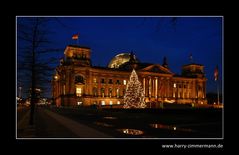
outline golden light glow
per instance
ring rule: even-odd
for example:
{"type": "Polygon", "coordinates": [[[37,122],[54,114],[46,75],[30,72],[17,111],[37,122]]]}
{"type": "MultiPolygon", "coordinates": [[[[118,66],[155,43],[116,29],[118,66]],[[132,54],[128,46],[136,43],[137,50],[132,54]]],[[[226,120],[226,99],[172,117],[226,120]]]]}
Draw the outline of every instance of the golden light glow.
{"type": "Polygon", "coordinates": [[[146,106],[144,99],[145,97],[143,89],[139,80],[137,74],[133,68],[133,70],[131,74],[130,79],[127,84],[126,92],[124,98],[124,108],[145,108],[146,106]]]}
{"type": "Polygon", "coordinates": [[[123,134],[136,135],[140,135],[144,134],[144,132],[140,130],[132,129],[118,129],[118,131],[125,133],[123,134]]]}
{"type": "Polygon", "coordinates": [[[82,89],[78,87],[76,89],[76,94],[77,96],[81,96],[82,94],[82,89]]]}
{"type": "Polygon", "coordinates": [[[126,85],[126,80],[123,80],[123,84],[126,85]]]}
{"type": "Polygon", "coordinates": [[[109,68],[119,68],[119,66],[129,61],[130,59],[130,55],[127,53],[122,53],[117,55],[110,61],[110,63],[108,65],[109,68]]]}

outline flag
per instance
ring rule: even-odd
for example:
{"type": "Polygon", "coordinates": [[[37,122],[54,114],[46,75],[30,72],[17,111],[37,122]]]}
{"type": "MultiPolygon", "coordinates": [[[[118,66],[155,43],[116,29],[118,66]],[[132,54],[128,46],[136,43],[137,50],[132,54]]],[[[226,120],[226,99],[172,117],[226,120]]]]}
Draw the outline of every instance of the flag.
{"type": "Polygon", "coordinates": [[[78,32],[76,35],[75,33],[72,37],[73,40],[78,40],[79,34],[78,32]]]}
{"type": "Polygon", "coordinates": [[[217,65],[214,71],[214,80],[217,81],[218,79],[218,73],[219,75],[218,71],[218,67],[217,65]]]}

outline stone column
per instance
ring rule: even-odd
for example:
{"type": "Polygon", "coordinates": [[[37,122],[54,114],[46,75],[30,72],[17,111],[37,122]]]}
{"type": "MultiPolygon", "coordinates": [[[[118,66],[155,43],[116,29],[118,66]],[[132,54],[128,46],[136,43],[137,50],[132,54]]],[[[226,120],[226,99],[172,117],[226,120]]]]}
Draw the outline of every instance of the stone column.
{"type": "Polygon", "coordinates": [[[152,76],[151,81],[152,79],[152,88],[151,86],[152,90],[151,88],[152,92],[152,93],[151,97],[154,98],[155,96],[155,80],[152,76]]]}
{"type": "Polygon", "coordinates": [[[155,77],[155,98],[158,98],[158,77],[155,77]]]}
{"type": "Polygon", "coordinates": [[[143,77],[143,89],[146,97],[145,83],[145,77],[143,77]]]}
{"type": "Polygon", "coordinates": [[[149,90],[148,88],[149,92],[149,98],[153,97],[152,96],[152,81],[150,76],[149,79],[149,90]]]}

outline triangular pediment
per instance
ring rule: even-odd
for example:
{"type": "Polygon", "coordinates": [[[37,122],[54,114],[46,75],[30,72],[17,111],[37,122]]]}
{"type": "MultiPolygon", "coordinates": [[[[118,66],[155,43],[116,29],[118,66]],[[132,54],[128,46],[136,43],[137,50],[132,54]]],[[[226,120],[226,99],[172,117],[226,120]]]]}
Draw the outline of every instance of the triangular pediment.
{"type": "Polygon", "coordinates": [[[153,64],[155,65],[151,65],[146,67],[141,70],[143,71],[152,72],[166,74],[173,74],[169,69],[162,66],[158,64],[153,64]]]}

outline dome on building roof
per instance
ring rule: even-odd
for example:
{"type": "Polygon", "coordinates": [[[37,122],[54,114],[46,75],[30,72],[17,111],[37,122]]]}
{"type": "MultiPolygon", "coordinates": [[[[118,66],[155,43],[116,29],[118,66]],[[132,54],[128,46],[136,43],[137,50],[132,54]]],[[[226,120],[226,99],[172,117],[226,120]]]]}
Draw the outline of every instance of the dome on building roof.
{"type": "MultiPolygon", "coordinates": [[[[131,53],[121,53],[112,58],[108,65],[108,68],[118,68],[122,65],[130,61],[131,53]]],[[[135,62],[139,62],[139,60],[135,57],[137,56],[133,55],[135,60],[137,61],[135,62]]]]}

